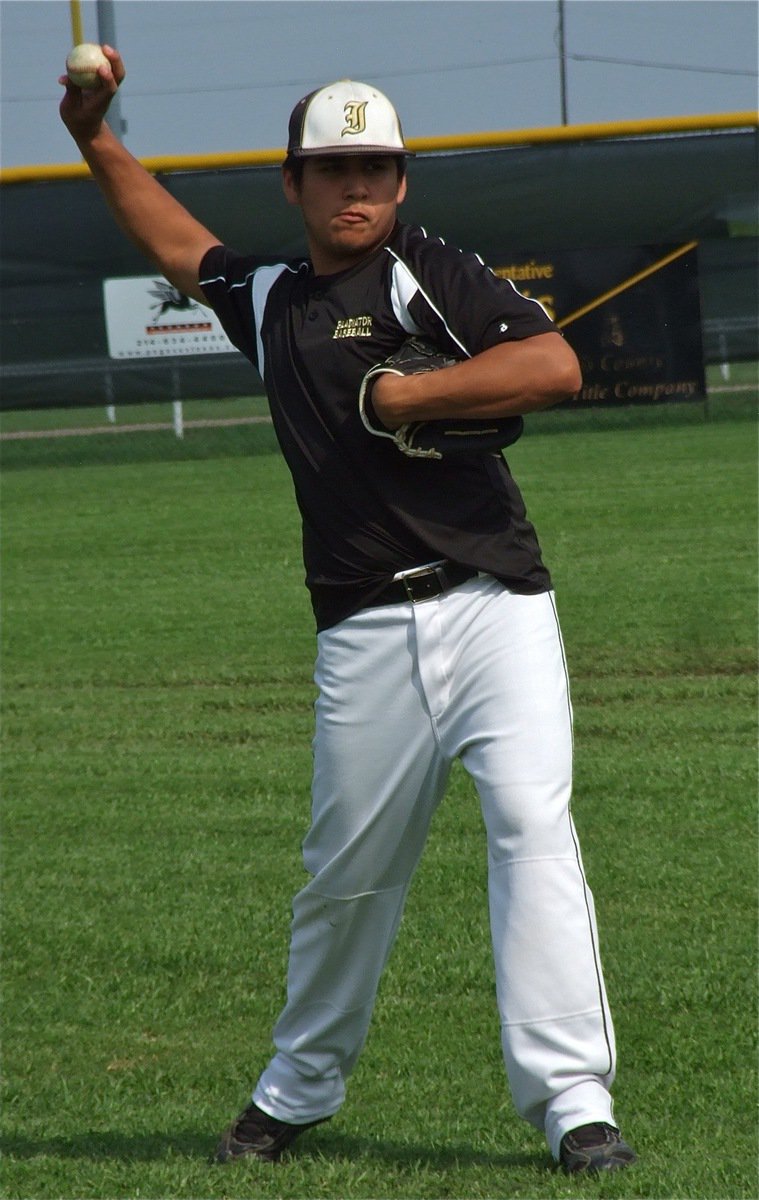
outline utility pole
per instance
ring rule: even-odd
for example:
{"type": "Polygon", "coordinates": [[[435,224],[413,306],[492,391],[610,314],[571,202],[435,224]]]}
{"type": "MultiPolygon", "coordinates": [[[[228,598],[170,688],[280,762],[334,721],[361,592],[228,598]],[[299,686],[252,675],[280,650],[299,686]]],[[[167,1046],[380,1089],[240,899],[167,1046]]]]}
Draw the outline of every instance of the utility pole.
{"type": "MultiPolygon", "coordinates": [[[[113,47],[117,46],[113,0],[96,0],[98,39],[99,44],[107,44],[113,47]]],[[[115,136],[121,141],[127,129],[127,125],[121,114],[120,95],[118,90],[110,103],[108,117],[108,124],[115,136]]]]}
{"type": "Polygon", "coordinates": [[[562,125],[567,125],[568,121],[567,110],[565,33],[564,24],[564,0],[558,0],[558,31],[561,105],[561,119],[562,125]]]}

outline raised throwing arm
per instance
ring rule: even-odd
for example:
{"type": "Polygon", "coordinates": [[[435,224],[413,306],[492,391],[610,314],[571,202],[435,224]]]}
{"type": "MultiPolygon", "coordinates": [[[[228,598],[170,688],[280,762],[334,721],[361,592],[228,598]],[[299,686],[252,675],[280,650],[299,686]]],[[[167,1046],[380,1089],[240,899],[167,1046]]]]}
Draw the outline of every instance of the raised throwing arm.
{"type": "Polygon", "coordinates": [[[109,65],[98,68],[100,86],[84,92],[64,75],[58,81],[67,88],[60,105],[61,118],[78,147],[120,228],[144,255],[184,294],[205,304],[206,300],[198,284],[198,268],[205,251],[221,240],[194,218],[140,163],[122,144],[109,128],[105,119],[112,98],[126,75],[120,54],[106,44],[102,48],[109,65]]]}

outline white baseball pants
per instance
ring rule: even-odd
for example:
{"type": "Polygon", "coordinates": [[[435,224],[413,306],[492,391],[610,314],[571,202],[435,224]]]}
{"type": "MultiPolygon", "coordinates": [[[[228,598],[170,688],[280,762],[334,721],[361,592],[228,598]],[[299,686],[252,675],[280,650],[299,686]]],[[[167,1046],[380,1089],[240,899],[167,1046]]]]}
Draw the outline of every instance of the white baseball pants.
{"type": "Polygon", "coordinates": [[[565,1132],[591,1121],[613,1121],[609,1088],[615,1072],[614,1036],[601,972],[594,910],[569,809],[572,766],[571,710],[561,638],[552,594],[516,595],[485,575],[431,600],[366,609],[318,636],[312,827],[304,842],[304,863],[312,878],[295,898],[286,1005],[274,1030],[275,1055],[259,1079],[253,1100],[272,1116],[296,1124],[335,1114],[345,1098],[345,1084],[365,1041],[380,977],[399,926],[407,891],[453,761],[459,757],[477,785],[487,838],[490,917],[504,1060],[517,1112],[544,1132],[555,1158],[565,1132]]]}

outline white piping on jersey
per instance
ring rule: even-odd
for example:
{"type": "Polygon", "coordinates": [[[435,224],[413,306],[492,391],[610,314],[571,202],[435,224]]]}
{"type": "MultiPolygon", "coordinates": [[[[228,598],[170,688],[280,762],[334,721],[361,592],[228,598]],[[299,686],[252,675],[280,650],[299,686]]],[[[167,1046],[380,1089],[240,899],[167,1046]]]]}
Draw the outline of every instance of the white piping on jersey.
{"type": "Polygon", "coordinates": [[[553,319],[539,300],[526,295],[517,289],[512,279],[506,277],[506,281],[510,284],[515,292],[522,298],[538,305],[543,313],[549,320],[553,320],[553,319]]]}
{"type": "Polygon", "coordinates": [[[386,247],[387,251],[396,260],[392,270],[391,298],[395,315],[406,332],[421,333],[420,329],[413,321],[408,310],[408,303],[418,291],[435,314],[442,322],[448,334],[467,357],[471,357],[470,353],[460,340],[454,333],[437,307],[415,278],[409,267],[398,256],[392,249],[386,247]]]}
{"type": "MultiPolygon", "coordinates": [[[[554,319],[551,316],[547,311],[540,301],[521,292],[515,285],[512,279],[507,277],[506,280],[512,287],[515,292],[522,298],[536,304],[550,321],[554,319]]],[[[482,257],[478,254],[474,252],[474,256],[478,263],[495,276],[495,271],[485,263],[482,257]]],[[[422,332],[415,327],[408,328],[398,311],[395,310],[398,319],[405,329],[413,333],[422,332]]],[[[454,336],[446,323],[446,328],[450,334],[461,348],[470,357],[469,353],[454,336]]],[[[429,299],[429,298],[422,290],[422,294],[427,301],[439,317],[441,315],[429,299]]],[[[445,240],[441,237],[437,236],[435,240],[439,241],[441,245],[446,245],[445,240]]],[[[420,226],[421,231],[425,237],[428,237],[427,230],[420,226]]],[[[413,280],[413,276],[407,267],[406,267],[409,277],[413,280]]],[[[411,321],[410,314],[407,319],[411,321]]],[[[389,253],[393,253],[388,247],[389,253]]],[[[409,300],[413,297],[409,294],[409,300]]],[[[461,250],[459,253],[463,253],[461,250]]],[[[405,264],[400,265],[405,266],[405,264]]]]}
{"type": "MultiPolygon", "coordinates": [[[[199,285],[203,287],[209,284],[220,282],[226,283],[226,277],[222,274],[207,279],[199,280],[199,285]]],[[[255,272],[255,270],[248,273],[241,282],[229,285],[228,290],[230,291],[240,287],[246,286],[247,282],[255,272]]]]}

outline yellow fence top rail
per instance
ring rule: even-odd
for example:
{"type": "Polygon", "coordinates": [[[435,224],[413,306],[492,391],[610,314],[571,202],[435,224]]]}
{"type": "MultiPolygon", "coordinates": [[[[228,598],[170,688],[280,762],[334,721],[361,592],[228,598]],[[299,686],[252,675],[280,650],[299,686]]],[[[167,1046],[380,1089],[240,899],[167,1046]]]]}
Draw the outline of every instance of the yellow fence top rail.
{"type": "MultiPolygon", "coordinates": [[[[703,132],[759,126],[759,112],[750,110],[728,113],[530,128],[516,131],[496,131],[407,139],[408,148],[417,153],[434,153],[499,148],[515,146],[673,134],[685,132],[703,132]]],[[[175,172],[257,166],[280,165],[284,158],[284,148],[246,151],[146,157],[139,160],[147,170],[155,174],[175,172]]],[[[86,163],[73,163],[9,167],[0,171],[0,184],[85,178],[90,174],[86,163]]]]}

